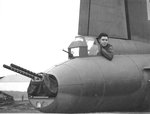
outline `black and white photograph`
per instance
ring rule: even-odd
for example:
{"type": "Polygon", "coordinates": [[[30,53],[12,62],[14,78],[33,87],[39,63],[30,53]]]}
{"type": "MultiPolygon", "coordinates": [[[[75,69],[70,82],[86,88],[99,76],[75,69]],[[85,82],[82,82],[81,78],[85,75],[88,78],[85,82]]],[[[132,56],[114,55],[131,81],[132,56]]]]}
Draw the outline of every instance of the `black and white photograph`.
{"type": "Polygon", "coordinates": [[[150,0],[0,0],[0,113],[90,113],[90,114],[94,113],[98,114],[102,113],[106,114],[111,113],[150,113],[150,0]]]}

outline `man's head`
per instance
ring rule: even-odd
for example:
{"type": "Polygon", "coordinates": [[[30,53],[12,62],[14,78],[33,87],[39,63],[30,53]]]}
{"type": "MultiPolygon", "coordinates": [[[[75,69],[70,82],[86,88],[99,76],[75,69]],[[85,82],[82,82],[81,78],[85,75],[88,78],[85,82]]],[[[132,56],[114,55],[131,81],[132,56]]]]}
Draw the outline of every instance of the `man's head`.
{"type": "Polygon", "coordinates": [[[107,46],[109,37],[108,36],[106,33],[100,33],[100,35],[96,38],[99,44],[103,46],[103,47],[107,46]]]}

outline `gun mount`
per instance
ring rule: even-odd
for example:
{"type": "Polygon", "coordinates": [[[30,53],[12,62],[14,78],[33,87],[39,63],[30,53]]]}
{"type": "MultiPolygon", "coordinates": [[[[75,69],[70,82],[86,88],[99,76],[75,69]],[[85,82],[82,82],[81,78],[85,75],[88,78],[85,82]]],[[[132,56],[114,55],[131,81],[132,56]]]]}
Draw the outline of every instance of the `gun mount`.
{"type": "Polygon", "coordinates": [[[58,87],[58,83],[56,78],[54,78],[56,77],[52,75],[47,73],[41,72],[43,73],[38,73],[38,74],[26,69],[14,64],[10,64],[10,66],[4,64],[3,67],[10,70],[25,76],[32,79],[30,82],[27,92],[28,92],[28,96],[31,97],[36,97],[34,96],[39,97],[43,96],[46,97],[44,96],[49,97],[55,97],[57,95],[58,87]]]}

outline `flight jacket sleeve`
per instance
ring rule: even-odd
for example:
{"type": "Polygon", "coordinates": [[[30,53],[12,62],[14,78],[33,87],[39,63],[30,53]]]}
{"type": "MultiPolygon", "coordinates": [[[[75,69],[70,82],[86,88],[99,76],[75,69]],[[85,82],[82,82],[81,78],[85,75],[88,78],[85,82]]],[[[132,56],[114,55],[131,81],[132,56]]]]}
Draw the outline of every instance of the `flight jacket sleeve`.
{"type": "Polygon", "coordinates": [[[101,51],[102,56],[103,56],[109,60],[111,61],[113,58],[113,49],[112,45],[109,45],[109,47],[105,49],[106,48],[102,48],[101,51]]]}

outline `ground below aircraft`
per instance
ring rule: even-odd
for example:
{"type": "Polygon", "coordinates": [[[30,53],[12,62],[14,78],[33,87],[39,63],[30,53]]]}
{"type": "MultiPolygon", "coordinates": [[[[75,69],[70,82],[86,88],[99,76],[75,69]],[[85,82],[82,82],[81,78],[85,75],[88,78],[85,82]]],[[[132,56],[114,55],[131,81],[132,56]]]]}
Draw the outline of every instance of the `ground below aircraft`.
{"type": "Polygon", "coordinates": [[[14,103],[14,101],[13,96],[9,95],[4,92],[0,91],[0,106],[6,105],[14,103]]]}

